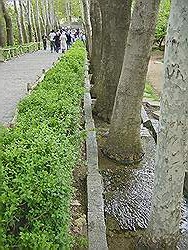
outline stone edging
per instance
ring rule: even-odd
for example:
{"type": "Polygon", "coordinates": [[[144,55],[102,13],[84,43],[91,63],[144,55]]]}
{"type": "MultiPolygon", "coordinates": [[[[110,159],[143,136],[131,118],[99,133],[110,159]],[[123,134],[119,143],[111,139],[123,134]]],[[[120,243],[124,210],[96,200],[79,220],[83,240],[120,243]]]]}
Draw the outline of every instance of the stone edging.
{"type": "Polygon", "coordinates": [[[94,121],[92,115],[92,109],[91,104],[92,102],[90,92],[90,83],[88,73],[88,66],[86,63],[85,87],[86,91],[84,97],[84,104],[85,124],[85,128],[87,132],[86,146],[87,154],[87,165],[88,169],[87,176],[87,184],[88,206],[88,230],[89,250],[108,250],[106,235],[106,228],[104,214],[103,186],[102,182],[102,178],[99,172],[98,165],[98,150],[97,145],[95,128],[94,121]]]}

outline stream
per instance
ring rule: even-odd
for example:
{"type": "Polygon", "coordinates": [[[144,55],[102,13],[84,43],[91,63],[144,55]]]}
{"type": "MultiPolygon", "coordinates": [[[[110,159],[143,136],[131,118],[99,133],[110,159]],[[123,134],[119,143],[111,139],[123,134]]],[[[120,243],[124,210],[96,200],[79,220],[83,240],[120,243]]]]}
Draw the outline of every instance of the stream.
{"type": "MultiPolygon", "coordinates": [[[[147,152],[143,161],[136,166],[129,166],[121,165],[108,159],[99,151],[99,165],[100,171],[103,177],[105,205],[105,214],[107,230],[107,238],[109,246],[109,250],[132,250],[136,249],[137,240],[144,232],[148,225],[151,209],[151,203],[154,175],[154,158],[156,145],[151,136],[143,136],[143,147],[145,152],[147,152]]],[[[186,250],[188,249],[188,200],[183,197],[182,206],[182,218],[180,226],[182,236],[177,248],[177,249],[186,250]]],[[[98,140],[99,148],[103,145],[102,137],[98,140]]],[[[104,135],[104,127],[102,130],[104,135]]]]}

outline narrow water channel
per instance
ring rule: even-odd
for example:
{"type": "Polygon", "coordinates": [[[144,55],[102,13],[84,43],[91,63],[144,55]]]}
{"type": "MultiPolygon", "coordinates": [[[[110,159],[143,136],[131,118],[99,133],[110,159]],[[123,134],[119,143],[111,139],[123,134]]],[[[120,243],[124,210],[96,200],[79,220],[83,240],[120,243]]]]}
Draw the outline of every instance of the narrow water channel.
{"type": "MultiPolygon", "coordinates": [[[[138,239],[144,232],[147,227],[149,220],[151,209],[151,202],[154,174],[154,158],[156,146],[154,140],[150,137],[144,137],[143,142],[143,148],[146,153],[145,158],[141,163],[136,166],[126,166],[118,164],[108,159],[100,152],[99,155],[99,167],[103,177],[104,187],[105,209],[105,214],[107,229],[107,237],[109,246],[109,250],[132,250],[136,249],[136,242],[138,239]]],[[[182,219],[180,227],[182,234],[181,241],[177,249],[186,250],[188,249],[188,200],[184,198],[182,202],[182,219]]],[[[102,146],[104,137],[101,135],[105,133],[103,128],[98,140],[99,148],[102,146]]]]}

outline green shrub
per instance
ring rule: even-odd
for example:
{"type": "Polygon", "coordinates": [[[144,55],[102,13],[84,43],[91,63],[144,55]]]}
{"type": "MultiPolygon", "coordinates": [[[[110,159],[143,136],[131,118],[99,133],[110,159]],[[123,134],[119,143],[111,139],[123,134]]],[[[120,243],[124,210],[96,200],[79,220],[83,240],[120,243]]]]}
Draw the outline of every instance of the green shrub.
{"type": "Polygon", "coordinates": [[[19,113],[15,129],[8,129],[3,138],[3,153],[2,157],[3,169],[2,173],[3,179],[1,200],[3,213],[2,217],[3,239],[4,249],[69,249],[71,244],[71,238],[69,230],[70,222],[70,203],[72,192],[72,171],[79,157],[79,148],[81,139],[80,122],[80,106],[84,90],[83,86],[84,78],[85,49],[78,41],[52,69],[48,71],[42,83],[35,89],[31,95],[26,97],[19,105],[19,113]]]}

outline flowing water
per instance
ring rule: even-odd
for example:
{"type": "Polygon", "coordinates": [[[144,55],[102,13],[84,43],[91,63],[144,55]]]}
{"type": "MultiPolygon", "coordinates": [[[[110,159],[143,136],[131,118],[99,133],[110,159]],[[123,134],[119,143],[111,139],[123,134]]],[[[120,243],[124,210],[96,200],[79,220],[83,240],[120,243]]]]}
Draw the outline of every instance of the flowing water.
{"type": "MultiPolygon", "coordinates": [[[[138,249],[136,246],[138,238],[142,235],[147,227],[150,215],[151,207],[151,202],[154,174],[154,162],[155,148],[156,148],[154,140],[150,137],[144,136],[143,141],[143,147],[145,152],[147,152],[143,161],[136,166],[128,166],[120,165],[108,159],[99,152],[99,165],[101,173],[103,177],[104,187],[105,209],[105,214],[107,229],[107,237],[110,250],[127,250],[138,249]]],[[[184,199],[182,203],[182,219],[180,227],[182,234],[181,241],[177,249],[186,250],[188,249],[188,244],[187,240],[188,236],[188,200],[184,199]]],[[[101,137],[98,142],[100,148],[103,143],[101,137]]]]}

